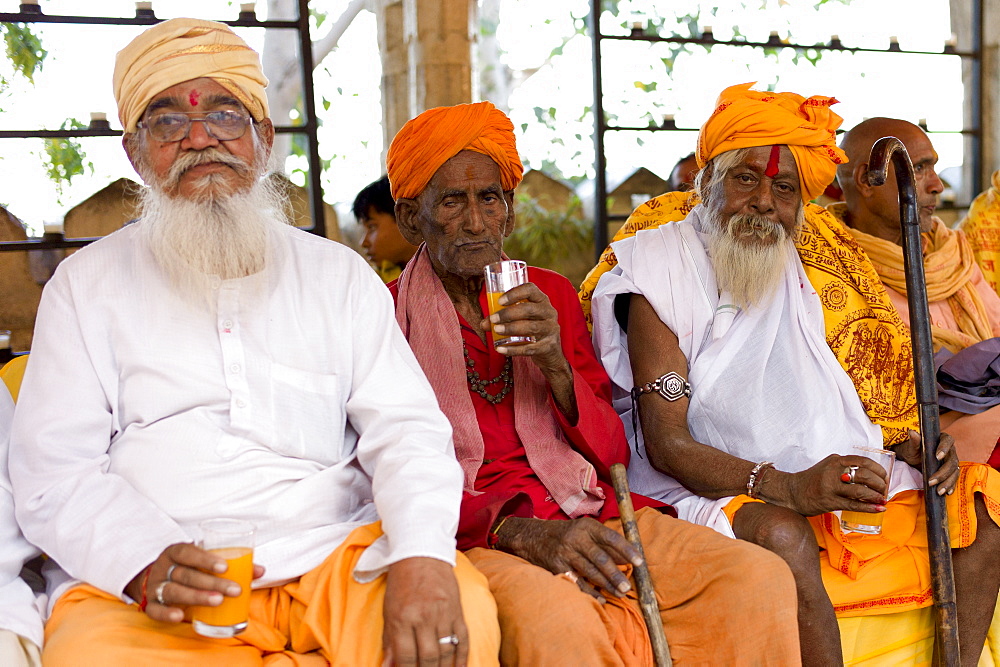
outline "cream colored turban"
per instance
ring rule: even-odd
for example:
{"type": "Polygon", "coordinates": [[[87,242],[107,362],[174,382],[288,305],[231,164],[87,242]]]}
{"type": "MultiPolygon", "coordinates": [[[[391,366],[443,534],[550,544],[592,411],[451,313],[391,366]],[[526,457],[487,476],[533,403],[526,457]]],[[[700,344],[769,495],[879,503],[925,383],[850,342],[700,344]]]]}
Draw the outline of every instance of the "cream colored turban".
{"type": "Polygon", "coordinates": [[[225,24],[197,19],[178,18],[166,21],[146,30],[117,54],[114,75],[114,92],[122,125],[126,132],[135,132],[137,124],[153,97],[174,85],[198,78],[211,78],[224,87],[245,106],[256,121],[267,118],[269,113],[265,91],[267,80],[263,75],[258,54],[253,50],[225,24]]]}

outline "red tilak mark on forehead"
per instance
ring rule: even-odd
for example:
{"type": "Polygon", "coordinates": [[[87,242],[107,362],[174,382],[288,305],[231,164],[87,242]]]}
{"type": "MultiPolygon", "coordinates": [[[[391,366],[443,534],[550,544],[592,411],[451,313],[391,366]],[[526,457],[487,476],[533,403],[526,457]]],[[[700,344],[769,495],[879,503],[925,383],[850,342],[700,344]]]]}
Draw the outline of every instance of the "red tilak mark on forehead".
{"type": "Polygon", "coordinates": [[[197,90],[192,90],[189,94],[189,101],[190,105],[194,107],[198,106],[198,101],[201,95],[201,93],[197,90]]]}
{"type": "Polygon", "coordinates": [[[774,178],[778,173],[778,168],[780,153],[780,145],[772,145],[769,160],[765,171],[765,175],[770,178],[774,178]]]}

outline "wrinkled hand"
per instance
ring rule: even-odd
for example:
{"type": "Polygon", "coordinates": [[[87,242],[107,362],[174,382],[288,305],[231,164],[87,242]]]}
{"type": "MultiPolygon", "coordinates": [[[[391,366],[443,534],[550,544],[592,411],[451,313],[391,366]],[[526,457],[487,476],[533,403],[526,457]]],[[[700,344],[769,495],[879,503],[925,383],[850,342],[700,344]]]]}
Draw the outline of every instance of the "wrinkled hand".
{"type": "Polygon", "coordinates": [[[504,523],[499,535],[501,548],[555,574],[572,573],[580,589],[602,600],[601,589],[616,597],[622,597],[632,588],[628,580],[617,566],[626,564],[639,565],[643,561],[637,550],[620,534],[589,517],[571,520],[542,520],[511,517],[504,523]]]}
{"type": "MultiPolygon", "coordinates": [[[[959,458],[955,449],[953,436],[942,432],[935,455],[941,466],[928,482],[929,486],[937,486],[937,493],[941,495],[953,493],[959,477],[959,458]]],[[[920,434],[910,429],[908,439],[892,446],[898,458],[918,470],[923,470],[923,461],[920,434]]]]}
{"type": "Polygon", "coordinates": [[[530,356],[532,360],[547,377],[553,373],[570,371],[569,364],[562,351],[557,311],[551,304],[548,296],[532,283],[526,283],[513,288],[500,297],[500,305],[505,307],[480,324],[485,330],[493,322],[497,334],[504,336],[534,336],[534,343],[501,347],[496,351],[509,356],[530,356]]]}
{"type": "Polygon", "coordinates": [[[401,560],[388,567],[383,612],[384,621],[383,646],[385,656],[384,665],[454,666],[459,667],[466,664],[469,648],[469,640],[461,609],[458,585],[451,564],[432,558],[415,557],[401,560]],[[455,634],[459,641],[458,646],[438,641],[455,634]]]}
{"type": "MultiPolygon", "coordinates": [[[[240,585],[228,579],[208,573],[225,574],[227,567],[226,560],[189,543],[177,543],[166,548],[150,566],[146,589],[147,605],[145,612],[149,617],[159,621],[177,623],[184,620],[184,608],[192,605],[205,606],[217,606],[223,603],[224,596],[237,597],[241,591],[240,585]],[[156,599],[156,590],[165,582],[161,595],[167,604],[160,604],[156,599]],[[167,582],[168,570],[171,578],[167,582]]],[[[126,587],[127,594],[138,602],[142,597],[142,579],[147,569],[143,569],[126,587]]],[[[255,564],[253,578],[257,579],[264,575],[264,567],[255,564]]]]}
{"type": "Polygon", "coordinates": [[[805,516],[813,516],[836,510],[849,510],[872,513],[884,511],[888,489],[885,470],[876,462],[863,456],[833,454],[807,469],[789,476],[787,506],[805,516]],[[840,478],[847,466],[859,466],[852,483],[845,483],[840,478]]]}

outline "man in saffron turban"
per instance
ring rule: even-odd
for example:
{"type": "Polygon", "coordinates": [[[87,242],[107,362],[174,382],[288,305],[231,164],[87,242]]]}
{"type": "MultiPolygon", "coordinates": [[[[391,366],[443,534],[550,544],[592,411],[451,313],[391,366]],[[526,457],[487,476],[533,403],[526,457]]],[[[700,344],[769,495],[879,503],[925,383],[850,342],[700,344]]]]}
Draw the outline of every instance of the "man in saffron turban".
{"type": "MultiPolygon", "coordinates": [[[[488,102],[428,110],[406,124],[394,139],[386,156],[400,230],[419,250],[390,289],[396,299],[396,317],[454,428],[455,453],[465,475],[457,544],[487,577],[497,601],[502,634],[501,663],[515,665],[650,665],[653,658],[629,575],[640,556],[623,537],[608,469],[629,459],[622,425],[611,406],[609,380],[598,362],[572,286],[560,274],[529,266],[528,283],[510,289],[499,299],[504,308],[490,317],[484,285],[484,267],[503,258],[502,244],[515,222],[513,191],[523,172],[510,119],[488,102]],[[493,346],[494,334],[529,337],[528,344],[493,346]]],[[[679,664],[787,664],[797,659],[794,601],[787,569],[763,550],[720,537],[708,529],[672,518],[673,509],[639,495],[633,498],[671,652],[679,664]]]]}
{"type": "MultiPolygon", "coordinates": [[[[833,98],[757,92],[744,85],[725,89],[699,137],[700,170],[695,195],[682,201],[669,194],[637,209],[630,229],[643,229],[611,245],[617,266],[602,275],[592,298],[595,345],[615,387],[616,404],[626,425],[634,424],[647,456],[632,459],[629,473],[635,490],[675,505],[679,516],[771,550],[787,562],[796,578],[802,663],[840,665],[844,658],[837,619],[928,607],[931,602],[921,466],[908,333],[880,286],[874,269],[846,229],[821,207],[806,203],[822,192],[846,156],[833,143],[840,118],[830,110],[833,98]],[[841,529],[840,510],[884,515],[880,535],[862,534],[841,529]],[[860,448],[893,450],[898,458],[892,476],[860,448]],[[648,389],[672,378],[690,390],[669,398],[648,389]]],[[[959,465],[949,436],[942,437],[937,454],[943,465],[930,481],[931,489],[948,496],[964,664],[974,664],[982,649],[1000,584],[999,480],[996,471],[982,465],[959,465]]]]}
{"type": "Polygon", "coordinates": [[[924,240],[924,268],[935,350],[942,361],[943,380],[954,376],[961,381],[944,386],[938,396],[943,407],[942,424],[955,439],[961,458],[973,461],[987,461],[1000,436],[1000,397],[983,391],[986,381],[975,382],[981,377],[997,376],[988,367],[1000,352],[1000,343],[991,339],[1000,334],[1000,298],[987,281],[963,232],[949,229],[934,213],[943,184],[934,170],[938,157],[926,132],[907,121],[888,118],[871,118],[857,125],[844,136],[841,145],[851,162],[840,166],[837,174],[846,201],[827,206],[832,214],[846,224],[875,267],[890,299],[907,325],[909,321],[898,199],[893,177],[886,186],[873,187],[865,180],[871,148],[880,137],[893,136],[902,141],[913,164],[918,208],[924,240]],[[958,390],[971,385],[971,392],[958,390]]]}
{"type": "Polygon", "coordinates": [[[177,18],[148,29],[118,54],[114,78],[126,153],[148,186],[139,220],[64,261],[46,288],[14,424],[10,460],[19,520],[25,533],[62,568],[50,573],[51,612],[43,658],[45,665],[349,664],[496,665],[500,641],[495,606],[483,576],[454,548],[462,474],[451,453],[450,427],[394,321],[391,299],[362,258],[343,246],[295,229],[280,217],[284,208],[263,179],[273,137],[258,56],[224,24],[177,18]],[[252,592],[219,554],[196,546],[202,521],[217,518],[237,519],[256,527],[252,592]],[[190,615],[246,593],[250,616],[204,628],[220,640],[197,635],[190,615]]]}

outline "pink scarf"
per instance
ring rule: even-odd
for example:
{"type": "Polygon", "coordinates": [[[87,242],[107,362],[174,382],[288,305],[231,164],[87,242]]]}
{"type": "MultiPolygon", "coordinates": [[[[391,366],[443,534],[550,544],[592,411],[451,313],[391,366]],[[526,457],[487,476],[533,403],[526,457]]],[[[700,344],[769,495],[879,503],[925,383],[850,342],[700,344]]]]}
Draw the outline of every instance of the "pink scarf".
{"type": "MultiPolygon", "coordinates": [[[[464,472],[465,490],[475,495],[475,481],[483,460],[485,447],[467,382],[458,314],[431,264],[426,248],[423,244],[398,279],[397,321],[435,392],[441,408],[452,424],[456,456],[464,472]]],[[[604,493],[598,486],[595,468],[566,442],[548,401],[549,386],[540,370],[527,357],[513,357],[515,429],[525,449],[529,465],[563,511],[570,517],[598,514],[603,505],[604,493]]]]}

